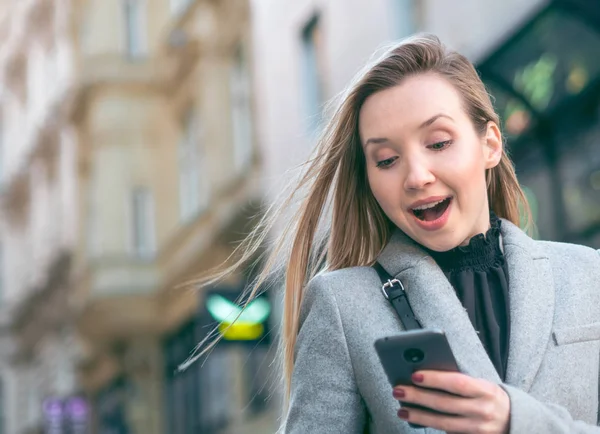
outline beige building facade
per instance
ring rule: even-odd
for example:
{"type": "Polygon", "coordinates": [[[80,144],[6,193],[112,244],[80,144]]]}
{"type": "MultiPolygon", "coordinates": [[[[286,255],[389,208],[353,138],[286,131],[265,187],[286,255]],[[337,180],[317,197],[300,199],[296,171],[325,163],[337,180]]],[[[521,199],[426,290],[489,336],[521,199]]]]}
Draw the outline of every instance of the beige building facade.
{"type": "MultiPolygon", "coordinates": [[[[33,0],[6,3],[6,14],[0,30],[5,36],[0,47],[0,103],[2,107],[2,287],[6,314],[0,371],[6,419],[12,433],[35,432],[48,423],[57,402],[67,411],[69,399],[80,399],[92,432],[190,433],[195,432],[263,432],[271,430],[274,416],[264,406],[248,411],[253,397],[247,379],[257,374],[247,370],[248,347],[233,344],[217,348],[202,371],[197,364],[175,376],[173,367],[185,361],[202,333],[186,334],[191,329],[206,331],[205,291],[177,285],[222,262],[232,253],[234,242],[251,227],[251,217],[261,212],[261,196],[257,174],[260,162],[255,148],[252,91],[252,56],[248,2],[237,0],[33,0]]],[[[232,275],[222,286],[240,289],[247,275],[232,275]]]]}
{"type": "MultiPolygon", "coordinates": [[[[254,147],[250,93],[249,16],[246,1],[137,2],[82,1],[78,9],[81,40],[78,76],[82,78],[73,112],[81,143],[87,144],[80,154],[80,215],[85,216],[80,228],[79,257],[85,258],[77,291],[81,310],[77,327],[93,345],[81,371],[84,388],[99,396],[125,390],[124,422],[137,432],[193,432],[192,426],[225,427],[245,422],[240,401],[223,421],[218,420],[223,405],[208,409],[203,420],[187,421],[202,409],[182,414],[180,408],[189,408],[191,395],[181,395],[178,388],[202,388],[188,372],[171,379],[173,368],[165,359],[165,336],[174,339],[198,313],[204,298],[189,288],[174,289],[176,285],[222,262],[232,251],[230,232],[242,232],[245,220],[253,210],[250,201],[261,202],[256,175],[258,164],[254,147]],[[164,391],[171,388],[182,396],[165,397],[164,391]],[[107,35],[104,29],[115,26],[115,31],[107,35]]],[[[222,369],[215,369],[213,381],[234,403],[240,394],[241,380],[223,367],[234,366],[243,354],[234,348],[219,356],[222,369]]],[[[179,357],[182,364],[195,345],[193,339],[179,357]]],[[[115,411],[98,404],[99,413],[115,411]]],[[[238,283],[242,276],[231,276],[231,283],[238,283]]],[[[98,419],[116,416],[97,414],[98,419]]],[[[203,406],[199,398],[191,404],[203,406]]]]}

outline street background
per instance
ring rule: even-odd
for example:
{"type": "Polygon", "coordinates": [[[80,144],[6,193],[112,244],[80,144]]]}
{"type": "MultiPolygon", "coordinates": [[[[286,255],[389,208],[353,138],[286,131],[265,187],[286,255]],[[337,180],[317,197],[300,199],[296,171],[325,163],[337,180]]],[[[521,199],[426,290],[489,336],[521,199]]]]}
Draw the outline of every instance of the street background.
{"type": "Polygon", "coordinates": [[[286,184],[290,171],[308,156],[328,115],[322,107],[339,94],[378,48],[420,31],[432,32],[474,61],[501,117],[508,147],[533,208],[538,238],[579,243],[600,248],[600,2],[596,0],[153,0],[0,0],[0,434],[53,433],[118,434],[275,433],[280,418],[282,391],[274,358],[282,300],[275,283],[211,353],[181,372],[177,369],[214,325],[227,320],[254,269],[242,270],[219,284],[196,291],[180,284],[224,261],[286,184]]]}

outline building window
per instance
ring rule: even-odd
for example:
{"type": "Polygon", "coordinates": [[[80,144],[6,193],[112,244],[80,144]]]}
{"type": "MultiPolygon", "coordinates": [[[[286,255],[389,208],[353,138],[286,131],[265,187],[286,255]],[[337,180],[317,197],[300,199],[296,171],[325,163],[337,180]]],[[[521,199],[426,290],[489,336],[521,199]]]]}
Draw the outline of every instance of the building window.
{"type": "Polygon", "coordinates": [[[135,189],[132,193],[132,230],[133,252],[137,257],[144,258],[148,258],[153,256],[155,252],[154,215],[154,209],[152,195],[148,188],[141,187],[135,189]]]}
{"type": "Polygon", "coordinates": [[[324,98],[324,79],[325,75],[324,66],[324,46],[319,16],[315,16],[307,23],[302,32],[303,63],[304,69],[304,90],[308,120],[308,127],[311,134],[318,133],[321,127],[323,117],[322,113],[324,98]]]}
{"type": "Polygon", "coordinates": [[[144,0],[124,0],[125,32],[126,53],[129,58],[134,59],[144,57],[146,53],[146,33],[144,0]]]}
{"type": "Polygon", "coordinates": [[[417,32],[420,25],[419,21],[420,9],[424,6],[414,0],[388,0],[391,4],[391,12],[390,16],[392,20],[392,34],[394,38],[401,39],[417,32]]]}
{"type": "Polygon", "coordinates": [[[184,14],[190,5],[192,1],[193,0],[170,0],[170,4],[171,12],[174,15],[180,15],[184,14]]]}
{"type": "Polygon", "coordinates": [[[250,79],[248,71],[248,67],[243,47],[239,46],[236,53],[231,71],[230,82],[233,137],[234,160],[235,168],[238,172],[244,169],[251,163],[253,151],[251,93],[250,79]]]}
{"type": "Polygon", "coordinates": [[[181,220],[185,222],[189,221],[199,214],[207,206],[208,198],[207,183],[201,181],[208,179],[202,175],[202,160],[200,154],[199,139],[200,135],[198,121],[195,111],[190,109],[187,112],[183,122],[183,132],[179,147],[179,167],[180,189],[180,210],[181,220]]]}

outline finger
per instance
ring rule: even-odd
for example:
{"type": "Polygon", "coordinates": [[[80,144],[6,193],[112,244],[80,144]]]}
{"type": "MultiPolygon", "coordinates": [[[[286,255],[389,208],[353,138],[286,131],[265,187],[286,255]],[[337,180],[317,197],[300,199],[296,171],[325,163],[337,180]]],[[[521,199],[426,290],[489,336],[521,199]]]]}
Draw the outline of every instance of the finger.
{"type": "Polygon", "coordinates": [[[473,416],[479,414],[478,401],[474,399],[450,394],[442,391],[431,389],[426,389],[418,387],[402,386],[394,389],[394,397],[404,404],[413,404],[426,407],[436,411],[461,416],[473,416]]]}
{"type": "Polygon", "coordinates": [[[426,410],[413,408],[401,408],[398,412],[398,417],[408,422],[415,424],[448,432],[469,432],[468,428],[470,424],[469,419],[457,416],[437,414],[426,410]]]}
{"type": "Polygon", "coordinates": [[[414,384],[421,387],[441,390],[459,396],[474,398],[488,396],[494,392],[495,384],[480,379],[474,378],[464,374],[455,372],[433,371],[418,371],[413,374],[412,379],[414,384]]]}

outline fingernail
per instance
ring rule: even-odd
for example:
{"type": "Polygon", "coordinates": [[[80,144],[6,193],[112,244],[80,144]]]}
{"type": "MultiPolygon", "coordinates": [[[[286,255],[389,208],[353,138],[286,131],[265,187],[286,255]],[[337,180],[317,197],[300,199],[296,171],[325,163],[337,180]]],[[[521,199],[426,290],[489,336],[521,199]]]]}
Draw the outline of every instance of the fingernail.
{"type": "Polygon", "coordinates": [[[403,398],[405,397],[405,393],[404,389],[399,388],[393,390],[393,394],[394,398],[399,399],[403,398]]]}
{"type": "Polygon", "coordinates": [[[415,382],[419,383],[423,382],[424,378],[423,374],[417,373],[413,374],[412,375],[412,381],[415,382]]]}
{"type": "Polygon", "coordinates": [[[397,414],[399,418],[406,420],[409,418],[409,414],[408,410],[404,409],[400,409],[397,414]]]}

